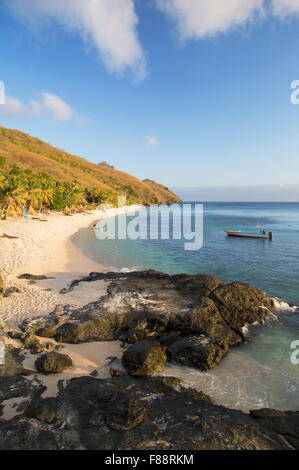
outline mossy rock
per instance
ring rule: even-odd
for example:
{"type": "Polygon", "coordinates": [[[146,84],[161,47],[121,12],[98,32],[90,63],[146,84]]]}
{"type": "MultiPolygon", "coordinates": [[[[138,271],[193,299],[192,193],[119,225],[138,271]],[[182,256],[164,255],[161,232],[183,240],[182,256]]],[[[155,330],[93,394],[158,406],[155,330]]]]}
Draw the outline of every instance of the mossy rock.
{"type": "Polygon", "coordinates": [[[130,375],[142,377],[143,376],[149,376],[159,372],[163,371],[166,361],[166,354],[164,349],[159,343],[143,340],[137,342],[127,349],[124,354],[122,359],[122,363],[129,373],[130,375]]]}
{"type": "Polygon", "coordinates": [[[35,365],[37,369],[41,372],[46,375],[51,374],[60,373],[65,371],[71,369],[73,365],[72,360],[68,355],[59,353],[55,351],[51,351],[53,352],[46,353],[41,356],[36,360],[35,365]]]}

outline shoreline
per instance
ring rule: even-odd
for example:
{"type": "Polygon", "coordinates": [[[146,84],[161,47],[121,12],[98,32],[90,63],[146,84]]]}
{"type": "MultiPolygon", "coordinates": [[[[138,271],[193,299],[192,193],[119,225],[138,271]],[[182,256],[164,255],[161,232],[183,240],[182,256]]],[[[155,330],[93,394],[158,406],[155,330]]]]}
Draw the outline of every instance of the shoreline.
{"type": "Polygon", "coordinates": [[[0,305],[1,323],[4,328],[16,328],[23,320],[39,315],[47,315],[58,305],[69,303],[75,307],[81,306],[95,300],[96,292],[88,287],[80,292],[80,299],[73,293],[62,297],[60,290],[67,286],[72,280],[85,276],[93,271],[102,272],[107,272],[109,268],[94,261],[72,243],[71,238],[78,230],[84,228],[92,231],[92,224],[101,219],[113,217],[123,213],[136,212],[140,206],[134,205],[122,208],[107,209],[104,214],[97,211],[92,211],[88,214],[75,214],[70,217],[56,214],[47,216],[47,223],[31,219],[27,225],[23,219],[11,219],[0,222],[0,231],[19,237],[18,239],[0,239],[0,273],[3,278],[6,289],[14,287],[20,291],[3,298],[0,305]],[[50,279],[34,281],[22,280],[17,277],[25,272],[34,275],[43,275],[50,279]]]}

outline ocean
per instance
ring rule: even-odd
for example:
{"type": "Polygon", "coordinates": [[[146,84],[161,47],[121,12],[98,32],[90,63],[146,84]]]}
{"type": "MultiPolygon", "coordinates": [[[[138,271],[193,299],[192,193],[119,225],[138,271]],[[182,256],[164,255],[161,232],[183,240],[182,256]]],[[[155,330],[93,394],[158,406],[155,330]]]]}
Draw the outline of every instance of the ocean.
{"type": "MultiPolygon", "coordinates": [[[[243,345],[231,349],[226,358],[213,370],[206,373],[168,364],[164,374],[181,377],[188,383],[208,394],[218,403],[225,406],[245,410],[268,407],[284,410],[297,410],[299,406],[299,365],[291,363],[291,343],[299,339],[299,258],[299,203],[203,203],[203,247],[197,251],[184,251],[184,240],[98,240],[91,230],[80,230],[73,238],[73,242],[90,257],[101,264],[113,269],[125,271],[153,269],[171,274],[184,273],[202,273],[213,274],[225,282],[240,281],[248,282],[278,300],[279,314],[266,322],[263,326],[250,327],[247,336],[247,340],[243,345]],[[255,231],[257,225],[264,226],[273,233],[273,240],[246,239],[230,238],[226,237],[225,230],[234,230],[255,231]]],[[[128,222],[134,217],[130,215],[128,222]]]]}

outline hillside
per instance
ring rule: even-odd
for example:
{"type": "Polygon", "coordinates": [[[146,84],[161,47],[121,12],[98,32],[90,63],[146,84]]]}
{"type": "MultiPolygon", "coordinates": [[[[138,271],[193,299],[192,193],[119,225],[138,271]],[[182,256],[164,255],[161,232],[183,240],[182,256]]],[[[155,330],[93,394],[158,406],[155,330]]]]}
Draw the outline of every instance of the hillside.
{"type": "Polygon", "coordinates": [[[30,173],[34,175],[44,174],[48,175],[56,182],[72,184],[76,181],[81,187],[86,189],[96,188],[101,192],[115,196],[117,194],[126,195],[130,203],[157,204],[169,204],[175,202],[180,202],[180,198],[163,186],[149,180],[142,181],[128,174],[107,166],[94,164],[85,159],[68,153],[20,131],[7,129],[0,126],[0,166],[0,175],[16,167],[21,172],[30,173]]]}

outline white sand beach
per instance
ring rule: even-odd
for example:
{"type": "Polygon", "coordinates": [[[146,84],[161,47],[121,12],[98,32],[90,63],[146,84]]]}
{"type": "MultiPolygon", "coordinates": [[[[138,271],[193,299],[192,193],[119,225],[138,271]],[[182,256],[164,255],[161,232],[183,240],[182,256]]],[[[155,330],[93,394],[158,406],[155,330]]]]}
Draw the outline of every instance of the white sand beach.
{"type": "Polygon", "coordinates": [[[80,229],[93,230],[92,225],[101,219],[115,216],[120,213],[136,211],[140,207],[136,205],[117,209],[108,209],[103,213],[94,210],[87,214],[76,214],[72,216],[58,215],[49,215],[46,222],[30,219],[27,225],[24,219],[12,219],[5,221],[0,221],[0,232],[19,237],[18,239],[12,239],[0,238],[0,272],[4,280],[6,288],[16,287],[21,291],[1,300],[0,307],[0,313],[1,323],[4,328],[14,329],[25,319],[50,313],[58,305],[64,305],[69,304],[75,307],[80,307],[99,298],[99,291],[105,292],[105,285],[96,283],[78,286],[73,292],[62,296],[59,292],[62,288],[67,286],[71,281],[87,274],[92,271],[104,272],[108,269],[96,263],[91,260],[72,244],[70,237],[80,229]],[[44,275],[53,279],[42,280],[32,284],[27,280],[19,280],[18,276],[25,273],[37,275],[44,275]]]}

